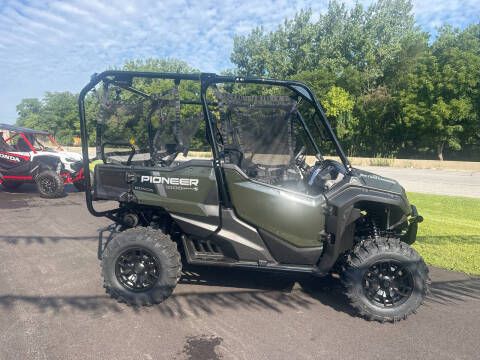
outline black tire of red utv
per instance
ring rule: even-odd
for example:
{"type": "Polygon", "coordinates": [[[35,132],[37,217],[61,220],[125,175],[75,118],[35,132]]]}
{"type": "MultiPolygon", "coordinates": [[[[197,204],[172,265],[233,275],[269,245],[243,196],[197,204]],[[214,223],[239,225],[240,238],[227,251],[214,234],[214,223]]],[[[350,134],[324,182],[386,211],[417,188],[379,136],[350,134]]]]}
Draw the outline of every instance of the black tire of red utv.
{"type": "Polygon", "coordinates": [[[18,189],[23,183],[19,181],[13,181],[15,182],[9,181],[3,181],[2,185],[5,190],[9,191],[13,191],[18,189]]]}
{"type": "Polygon", "coordinates": [[[47,170],[42,172],[35,177],[35,181],[37,185],[38,192],[39,192],[41,197],[46,198],[58,198],[63,197],[65,193],[64,190],[64,183],[62,178],[55,172],[51,170],[47,170]],[[45,187],[43,181],[45,180],[50,181],[53,187],[49,188],[45,187]]]}
{"type": "Polygon", "coordinates": [[[180,255],[177,249],[177,245],[172,241],[168,235],[163,234],[160,230],[156,230],[151,228],[137,227],[122,232],[113,237],[107,244],[102,256],[102,275],[104,279],[104,287],[110,296],[120,302],[128,305],[137,307],[142,306],[149,306],[160,303],[167,299],[172,293],[180,278],[182,268],[180,255]],[[136,247],[143,248],[149,251],[157,258],[160,268],[160,275],[157,281],[152,288],[142,292],[135,292],[127,289],[118,281],[115,272],[117,258],[127,249],[132,247],[136,247]]]}
{"type": "Polygon", "coordinates": [[[341,278],[344,286],[346,295],[352,307],[357,311],[359,315],[367,319],[382,322],[395,322],[407,318],[410,314],[415,313],[418,308],[423,302],[428,292],[428,288],[430,281],[428,274],[428,268],[423,260],[420,256],[413,248],[406,244],[395,238],[381,238],[365,240],[355,246],[353,250],[348,255],[341,278]],[[413,278],[413,291],[407,300],[401,304],[395,307],[383,308],[372,303],[365,295],[362,282],[366,271],[375,263],[387,260],[395,260],[407,264],[406,268],[409,270],[413,278]]]}
{"type": "MultiPolygon", "coordinates": [[[[73,183],[76,188],[79,192],[84,192],[86,189],[86,181],[84,178],[83,180],[73,183]]],[[[92,172],[89,172],[90,180],[90,184],[93,189],[94,180],[94,177],[92,172]]]]}
{"type": "Polygon", "coordinates": [[[80,181],[74,182],[73,184],[76,189],[80,192],[84,192],[86,188],[85,181],[86,180],[82,180],[80,181]]]}

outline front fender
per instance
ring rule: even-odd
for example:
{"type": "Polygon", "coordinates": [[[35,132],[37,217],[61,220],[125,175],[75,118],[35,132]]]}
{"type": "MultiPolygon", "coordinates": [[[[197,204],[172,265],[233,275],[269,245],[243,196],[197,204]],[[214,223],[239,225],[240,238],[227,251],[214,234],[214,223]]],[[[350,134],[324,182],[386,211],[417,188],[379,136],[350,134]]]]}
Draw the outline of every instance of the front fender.
{"type": "Polygon", "coordinates": [[[404,192],[399,193],[397,192],[383,191],[376,188],[358,185],[350,182],[347,178],[345,183],[337,187],[326,195],[329,212],[326,223],[326,232],[332,235],[333,240],[325,244],[325,250],[317,266],[319,273],[326,273],[331,269],[337,260],[340,254],[352,247],[354,238],[355,222],[361,215],[360,210],[354,206],[361,202],[369,202],[396,207],[402,211],[405,215],[411,215],[412,209],[404,192]]]}
{"type": "Polygon", "coordinates": [[[408,221],[409,223],[407,232],[402,236],[401,240],[406,243],[410,245],[414,243],[416,240],[417,233],[418,229],[418,223],[424,222],[423,221],[423,216],[419,215],[417,210],[415,206],[411,204],[411,216],[408,221]]]}
{"type": "Polygon", "coordinates": [[[31,172],[33,177],[37,176],[40,173],[47,170],[58,172],[62,170],[62,165],[61,161],[58,157],[46,155],[40,155],[32,159],[32,168],[31,172]]]}

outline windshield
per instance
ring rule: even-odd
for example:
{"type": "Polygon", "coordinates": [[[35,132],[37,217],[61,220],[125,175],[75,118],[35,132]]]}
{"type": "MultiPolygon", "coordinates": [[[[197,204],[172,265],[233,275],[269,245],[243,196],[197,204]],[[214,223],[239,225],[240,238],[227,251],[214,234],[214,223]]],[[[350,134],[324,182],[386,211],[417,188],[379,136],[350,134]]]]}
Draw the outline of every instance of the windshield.
{"type": "Polygon", "coordinates": [[[44,134],[28,134],[27,136],[32,144],[32,145],[36,151],[59,151],[63,150],[61,148],[52,136],[44,134]]]}
{"type": "Polygon", "coordinates": [[[32,133],[27,132],[23,133],[10,131],[2,131],[0,134],[0,150],[4,149],[8,149],[10,151],[29,152],[33,150],[38,151],[61,151],[62,149],[51,135],[46,134],[32,133]]]}

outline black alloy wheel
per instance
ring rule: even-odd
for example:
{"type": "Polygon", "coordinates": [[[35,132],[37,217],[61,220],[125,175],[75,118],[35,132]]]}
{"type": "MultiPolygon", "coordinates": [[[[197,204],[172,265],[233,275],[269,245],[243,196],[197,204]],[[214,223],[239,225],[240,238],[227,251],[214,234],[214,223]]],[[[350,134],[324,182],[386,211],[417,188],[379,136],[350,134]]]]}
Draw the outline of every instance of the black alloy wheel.
{"type": "Polygon", "coordinates": [[[359,314],[367,319],[382,322],[388,321],[393,322],[405,319],[411,314],[415,313],[424,300],[428,291],[430,280],[428,276],[428,269],[422,258],[412,247],[396,238],[377,237],[363,240],[355,245],[352,250],[348,252],[342,265],[341,279],[344,286],[346,295],[351,305],[359,314]]]}
{"type": "Polygon", "coordinates": [[[363,278],[363,285],[364,293],[368,300],[377,306],[384,307],[394,307],[403,304],[411,295],[413,291],[414,285],[413,277],[409,270],[403,265],[396,261],[383,261],[373,265],[368,269],[363,278]]]}
{"type": "Polygon", "coordinates": [[[54,193],[57,187],[55,182],[52,178],[48,177],[42,177],[39,181],[39,186],[41,186],[42,190],[47,193],[54,193]]]}
{"type": "Polygon", "coordinates": [[[149,306],[163,302],[171,295],[181,275],[181,258],[177,248],[177,244],[171,240],[169,236],[160,230],[147,227],[137,227],[128,229],[116,234],[108,242],[102,254],[102,273],[104,280],[104,287],[110,296],[120,302],[133,306],[149,306]]]}
{"type": "Polygon", "coordinates": [[[155,285],[160,275],[160,268],[158,260],[153,253],[145,248],[137,247],[127,249],[117,257],[115,267],[115,274],[117,279],[122,286],[131,291],[140,292],[149,290],[155,285]]]}
{"type": "Polygon", "coordinates": [[[36,176],[35,181],[37,185],[38,190],[41,196],[45,198],[58,198],[64,196],[64,183],[62,178],[55,172],[51,170],[47,170],[42,172],[36,176]]]}

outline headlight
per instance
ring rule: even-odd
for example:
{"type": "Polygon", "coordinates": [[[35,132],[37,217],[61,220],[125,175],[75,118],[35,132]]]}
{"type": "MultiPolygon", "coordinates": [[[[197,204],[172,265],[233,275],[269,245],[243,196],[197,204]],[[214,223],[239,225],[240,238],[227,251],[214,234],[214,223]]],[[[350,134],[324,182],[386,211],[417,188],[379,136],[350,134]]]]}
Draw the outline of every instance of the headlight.
{"type": "Polygon", "coordinates": [[[71,158],[65,158],[65,161],[70,163],[75,162],[78,160],[71,158]]]}

